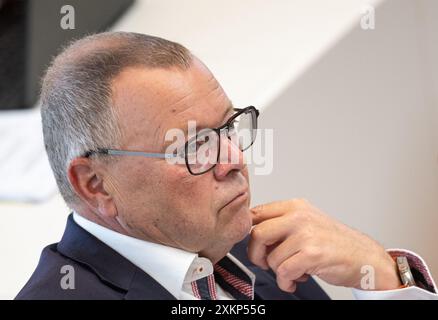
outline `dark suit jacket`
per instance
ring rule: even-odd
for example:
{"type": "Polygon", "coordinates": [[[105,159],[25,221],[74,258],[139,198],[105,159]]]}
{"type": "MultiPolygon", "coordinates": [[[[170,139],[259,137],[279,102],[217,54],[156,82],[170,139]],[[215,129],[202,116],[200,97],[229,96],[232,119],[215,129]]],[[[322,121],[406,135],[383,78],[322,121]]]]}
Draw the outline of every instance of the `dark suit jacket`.
{"type": "MultiPolygon", "coordinates": [[[[86,231],[74,222],[71,214],[68,219],[64,235],[59,243],[47,246],[42,253],[37,268],[25,286],[18,294],[16,299],[175,299],[169,292],[150,276],[102,242],[86,231]],[[65,272],[61,273],[61,268],[66,265],[74,267],[75,289],[62,289],[61,279],[65,276],[65,272]]],[[[246,245],[248,238],[232,247],[231,253],[251,270],[256,275],[255,292],[255,299],[286,299],[290,300],[303,299],[325,299],[329,298],[313,279],[298,285],[297,291],[293,294],[285,293],[277,287],[274,274],[258,268],[249,261],[246,255],[246,245]]]]}

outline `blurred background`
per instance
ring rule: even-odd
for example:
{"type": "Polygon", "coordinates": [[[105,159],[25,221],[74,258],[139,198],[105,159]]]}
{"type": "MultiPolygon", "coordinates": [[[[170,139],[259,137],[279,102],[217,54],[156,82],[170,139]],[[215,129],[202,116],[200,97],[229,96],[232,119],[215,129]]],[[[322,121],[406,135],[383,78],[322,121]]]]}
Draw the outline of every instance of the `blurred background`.
{"type": "MultiPolygon", "coordinates": [[[[46,245],[60,240],[69,212],[58,193],[44,152],[38,106],[39,80],[51,58],[70,39],[107,29],[139,32],[159,36],[183,44],[208,65],[236,106],[254,105],[261,109],[260,128],[274,128],[274,171],[269,175],[251,175],[251,186],[254,205],[281,199],[304,198],[339,220],[372,236],[386,247],[411,249],[425,258],[433,273],[438,279],[438,256],[436,230],[438,224],[438,0],[277,0],[273,1],[249,0],[232,1],[228,0],[0,0],[0,250],[2,254],[0,271],[0,299],[12,299],[26,282],[36,266],[41,251],[46,245]],[[66,19],[72,8],[74,9],[74,21],[66,19]]],[[[330,286],[320,282],[333,299],[351,299],[350,289],[330,286]]]]}

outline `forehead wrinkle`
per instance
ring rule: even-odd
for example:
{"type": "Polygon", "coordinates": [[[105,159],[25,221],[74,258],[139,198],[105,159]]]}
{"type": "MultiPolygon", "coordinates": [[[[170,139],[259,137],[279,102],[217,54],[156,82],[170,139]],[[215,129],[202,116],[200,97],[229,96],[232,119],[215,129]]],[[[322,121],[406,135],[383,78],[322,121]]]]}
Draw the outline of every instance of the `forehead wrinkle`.
{"type": "MultiPolygon", "coordinates": [[[[161,136],[161,132],[166,129],[166,124],[169,120],[169,113],[172,109],[176,109],[176,106],[183,104],[191,95],[193,91],[187,90],[183,91],[176,88],[172,91],[180,93],[176,100],[172,102],[172,98],[175,98],[173,94],[169,94],[168,90],[164,98],[162,93],[166,93],[151,86],[149,89],[150,98],[145,102],[142,95],[139,95],[141,104],[138,108],[131,108],[134,103],[140,103],[136,100],[132,101],[133,94],[129,95],[130,100],[127,102],[122,100],[118,103],[114,103],[121,114],[122,111],[125,104],[131,105],[130,112],[143,112],[134,117],[139,120],[143,117],[145,121],[144,125],[150,127],[149,135],[149,139],[144,138],[152,144],[143,146],[152,149],[151,152],[158,147],[161,147],[161,142],[165,136],[161,136]],[[143,108],[145,103],[149,104],[149,108],[143,108]],[[155,98],[161,95],[162,99],[160,101],[155,98]]],[[[124,97],[125,89],[123,85],[122,77],[127,75],[129,71],[135,71],[138,69],[132,68],[121,73],[112,83],[113,91],[112,100],[118,100],[117,97],[124,97]],[[115,82],[116,79],[120,81],[115,82]]],[[[138,137],[140,128],[134,127],[128,123],[125,123],[125,127],[130,133],[131,138],[138,142],[135,136],[138,137]]],[[[141,128],[142,124],[140,121],[135,121],[141,128]]],[[[144,85],[144,80],[139,83],[135,83],[138,85],[144,85]]],[[[141,91],[139,88],[130,86],[137,91],[141,91]]],[[[156,70],[147,70],[147,72],[153,72],[156,70]]],[[[150,79],[146,79],[146,86],[149,80],[150,79]]],[[[127,140],[125,143],[129,143],[127,140]]]]}
{"type": "MultiPolygon", "coordinates": [[[[157,125],[153,133],[153,140],[161,146],[163,142],[166,144],[165,137],[166,131],[174,128],[183,130],[186,135],[187,133],[187,125],[188,121],[193,120],[198,121],[198,119],[189,119],[180,120],[177,118],[187,118],[183,116],[191,111],[194,107],[199,107],[199,103],[188,104],[187,102],[192,96],[197,94],[199,90],[192,90],[195,88],[184,88],[189,91],[170,104],[165,106],[163,114],[167,115],[159,125],[156,121],[157,125]],[[174,122],[170,127],[165,124],[174,122]]],[[[209,90],[208,94],[203,96],[203,98],[209,97],[213,94],[218,93],[219,96],[223,91],[221,85],[210,71],[207,83],[209,90]]],[[[224,95],[227,101],[228,107],[225,112],[224,117],[233,110],[232,107],[232,102],[224,95]]],[[[206,111],[202,110],[203,114],[206,111]]]]}
{"type": "Polygon", "coordinates": [[[193,108],[199,107],[198,103],[188,104],[185,102],[195,93],[192,90],[174,102],[166,106],[162,114],[166,115],[160,124],[154,131],[153,136],[153,140],[157,143],[159,143],[161,147],[163,142],[165,145],[170,142],[165,140],[165,136],[167,131],[171,129],[181,129],[185,134],[187,131],[187,125],[188,121],[193,120],[197,121],[197,119],[190,119],[190,118],[179,121],[179,118],[187,118],[183,116],[187,113],[190,113],[193,108]],[[172,123],[170,126],[165,124],[170,124],[168,123],[172,123]]]}
{"type": "MultiPolygon", "coordinates": [[[[186,99],[193,93],[191,92],[187,92],[189,93],[182,95],[184,96],[180,98],[176,101],[172,103],[165,107],[171,109],[178,109],[174,107],[180,105],[178,104],[183,104],[186,99]]],[[[178,114],[177,112],[176,114],[178,114]]]]}
{"type": "MultiPolygon", "coordinates": [[[[228,106],[225,110],[221,117],[220,122],[217,123],[213,125],[200,124],[196,123],[197,128],[196,126],[197,131],[198,131],[205,128],[215,128],[220,126],[225,123],[228,119],[234,113],[234,109],[233,105],[231,101],[229,101],[228,106]]],[[[192,119],[187,119],[189,120],[182,121],[180,126],[179,124],[178,126],[180,129],[181,127],[185,134],[187,134],[187,122],[192,119]]]]}
{"type": "MultiPolygon", "coordinates": [[[[170,113],[170,117],[177,116],[184,111],[184,109],[178,112],[174,112],[171,110],[175,110],[179,104],[181,104],[190,97],[191,93],[192,92],[189,92],[179,99],[173,103],[167,106],[165,106],[166,112],[165,110],[165,115],[169,115],[170,113]]],[[[160,129],[166,129],[166,131],[173,128],[164,128],[167,126],[163,125],[170,120],[166,117],[164,117],[164,121],[162,120],[159,124],[157,121],[157,125],[158,124],[153,133],[153,140],[160,144],[161,140],[161,139],[165,140],[165,133],[160,129]]],[[[193,107],[194,106],[190,106],[189,109],[193,107]]]]}
{"type": "MultiPolygon", "coordinates": [[[[211,95],[219,91],[219,95],[223,92],[222,88],[219,83],[220,82],[214,81],[215,85],[215,87],[211,90],[209,92],[206,96],[203,97],[204,99],[209,97],[211,95]]],[[[179,111],[173,114],[176,116],[180,116],[190,111],[190,109],[197,105],[195,104],[191,105],[187,108],[183,108],[179,111]]],[[[226,100],[229,105],[225,114],[227,114],[230,107],[230,105],[232,110],[232,102],[225,96],[226,100]]],[[[184,100],[190,96],[193,91],[192,91],[182,99],[181,98],[177,104],[180,104],[184,100]]],[[[210,81],[215,80],[214,76],[210,76],[210,81]]],[[[194,120],[196,121],[198,119],[188,119],[184,122],[186,122],[190,120],[194,120]]],[[[201,111],[205,112],[204,110],[201,111]]]]}
{"type": "MultiPolygon", "coordinates": [[[[158,143],[164,142],[164,144],[159,146],[164,147],[164,148],[171,144],[174,140],[169,141],[165,141],[165,130],[173,129],[174,128],[182,130],[187,137],[187,122],[191,119],[187,119],[187,120],[179,122],[176,126],[169,128],[159,126],[155,132],[154,140],[158,143]]],[[[220,126],[224,124],[232,115],[235,112],[233,104],[231,100],[228,100],[228,106],[225,110],[221,119],[221,122],[214,126],[210,126],[211,128],[220,126]]],[[[207,127],[201,124],[201,126],[197,124],[196,130],[198,131],[202,129],[207,127]]],[[[186,110],[190,109],[192,106],[186,109],[186,110]]],[[[178,113],[181,114],[184,110],[178,113]]]]}
{"type": "Polygon", "coordinates": [[[208,97],[212,95],[213,94],[215,94],[219,89],[219,96],[222,90],[222,88],[218,82],[217,81],[215,82],[216,84],[213,90],[212,90],[208,93],[206,97],[208,97]]]}

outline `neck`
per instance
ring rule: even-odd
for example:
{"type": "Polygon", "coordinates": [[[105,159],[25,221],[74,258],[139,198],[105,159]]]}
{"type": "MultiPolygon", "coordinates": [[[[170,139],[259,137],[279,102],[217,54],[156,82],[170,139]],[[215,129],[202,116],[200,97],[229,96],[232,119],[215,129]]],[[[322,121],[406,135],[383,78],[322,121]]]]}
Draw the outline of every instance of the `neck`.
{"type": "Polygon", "coordinates": [[[209,259],[212,263],[214,265],[218,262],[223,258],[225,257],[232,247],[233,246],[225,248],[222,246],[220,247],[210,248],[202,250],[197,254],[201,257],[204,257],[209,259]]]}

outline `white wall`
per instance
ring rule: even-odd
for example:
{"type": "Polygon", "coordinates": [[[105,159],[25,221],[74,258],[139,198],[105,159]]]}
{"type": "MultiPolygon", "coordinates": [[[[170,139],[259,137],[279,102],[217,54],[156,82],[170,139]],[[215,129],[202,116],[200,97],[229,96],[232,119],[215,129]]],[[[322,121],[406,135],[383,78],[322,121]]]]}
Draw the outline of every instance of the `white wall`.
{"type": "Polygon", "coordinates": [[[212,71],[236,106],[257,105],[264,107],[283,90],[290,80],[298,76],[331,46],[335,44],[350,28],[351,24],[358,19],[362,5],[378,3],[382,0],[331,0],[277,0],[273,1],[257,0],[185,0],[138,0],[133,8],[116,26],[116,30],[141,32],[159,36],[182,43],[205,62],[212,71]]]}
{"type": "MultiPolygon", "coordinates": [[[[275,129],[274,173],[270,176],[252,176],[253,197],[257,203],[294,197],[304,197],[340,220],[369,234],[388,247],[401,247],[414,250],[425,257],[438,277],[438,252],[435,248],[438,222],[438,165],[436,83],[437,54],[431,54],[424,49],[436,49],[438,24],[432,13],[437,13],[437,1],[391,0],[382,4],[376,11],[376,30],[364,31],[357,24],[348,34],[279,96],[262,114],[260,125],[275,129]]],[[[326,287],[333,297],[351,297],[349,290],[326,287]]]]}

